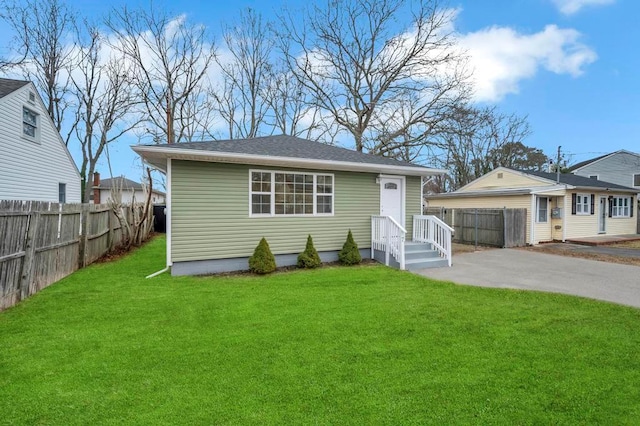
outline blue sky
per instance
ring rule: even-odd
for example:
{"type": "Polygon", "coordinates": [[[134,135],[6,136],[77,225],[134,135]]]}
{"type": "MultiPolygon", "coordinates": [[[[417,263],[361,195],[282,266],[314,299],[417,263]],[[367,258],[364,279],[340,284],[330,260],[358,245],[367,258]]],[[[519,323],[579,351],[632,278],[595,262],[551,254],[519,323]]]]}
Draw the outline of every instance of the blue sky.
{"type": "MultiPolygon", "coordinates": [[[[496,104],[503,113],[527,114],[533,133],[524,143],[542,149],[547,155],[554,155],[559,144],[570,163],[576,162],[620,149],[640,152],[640,58],[637,53],[640,42],[640,3],[636,0],[469,0],[448,2],[445,6],[457,9],[454,29],[461,43],[470,54],[478,82],[477,104],[496,104]]],[[[189,20],[206,25],[213,35],[219,35],[222,22],[230,22],[241,8],[252,7],[268,19],[286,3],[279,1],[263,1],[205,2],[184,0],[171,3],[169,10],[176,15],[186,14],[189,20]]],[[[129,146],[136,139],[124,139],[111,147],[114,174],[124,174],[137,180],[142,172],[129,146]]],[[[75,1],[68,2],[81,16],[98,17],[118,2],[75,1]]],[[[296,9],[307,1],[286,1],[287,6],[296,9]]],[[[0,27],[0,40],[6,40],[10,35],[6,27],[0,27]]],[[[148,2],[126,2],[131,8],[148,2]]],[[[5,43],[0,43],[0,54],[5,53],[5,43]]],[[[351,141],[345,140],[342,144],[349,147],[351,141]]],[[[103,162],[99,168],[107,168],[103,162]]]]}

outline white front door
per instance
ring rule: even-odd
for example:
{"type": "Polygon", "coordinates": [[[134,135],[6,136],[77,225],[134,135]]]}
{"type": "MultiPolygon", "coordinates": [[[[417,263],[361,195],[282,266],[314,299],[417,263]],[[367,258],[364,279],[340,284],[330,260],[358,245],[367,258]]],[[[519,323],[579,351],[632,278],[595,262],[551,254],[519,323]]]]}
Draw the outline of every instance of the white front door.
{"type": "Polygon", "coordinates": [[[607,204],[607,197],[599,197],[599,204],[598,227],[598,233],[606,233],[606,219],[608,215],[607,204]]]}
{"type": "Polygon", "coordinates": [[[385,216],[390,216],[399,224],[404,227],[405,225],[404,215],[403,184],[403,179],[399,177],[381,177],[380,182],[381,191],[380,198],[380,215],[385,216]]]}

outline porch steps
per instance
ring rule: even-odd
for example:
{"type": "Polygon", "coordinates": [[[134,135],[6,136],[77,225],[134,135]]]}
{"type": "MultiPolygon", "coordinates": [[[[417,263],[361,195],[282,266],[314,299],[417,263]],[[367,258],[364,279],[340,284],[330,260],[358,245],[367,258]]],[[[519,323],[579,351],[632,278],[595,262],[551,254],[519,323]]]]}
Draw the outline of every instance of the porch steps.
{"type": "Polygon", "coordinates": [[[410,271],[415,270],[431,268],[447,267],[448,263],[446,259],[440,257],[438,252],[432,248],[430,244],[409,241],[405,241],[405,269],[410,271]]]}

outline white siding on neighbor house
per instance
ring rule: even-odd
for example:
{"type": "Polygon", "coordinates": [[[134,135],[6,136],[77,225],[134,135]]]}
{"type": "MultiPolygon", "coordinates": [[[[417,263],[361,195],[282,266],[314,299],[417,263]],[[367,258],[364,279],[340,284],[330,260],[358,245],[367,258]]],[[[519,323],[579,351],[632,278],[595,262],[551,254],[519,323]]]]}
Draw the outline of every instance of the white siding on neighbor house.
{"type": "MultiPolygon", "coordinates": [[[[135,191],[131,190],[122,190],[122,202],[126,204],[131,203],[135,195],[135,199],[136,203],[143,202],[146,200],[144,191],[138,190],[135,191]]],[[[100,203],[107,203],[111,196],[111,190],[107,189],[100,189],[100,203]]],[[[152,193],[151,204],[162,204],[165,202],[165,198],[162,194],[152,193]]]]}
{"type": "Polygon", "coordinates": [[[627,152],[617,152],[607,157],[582,167],[582,168],[573,172],[577,175],[588,177],[594,175],[598,176],[599,180],[637,189],[640,193],[640,186],[634,186],[633,175],[640,174],[640,155],[627,152]]]}
{"type": "Polygon", "coordinates": [[[35,89],[31,83],[0,99],[0,199],[33,200],[59,202],[59,184],[63,182],[66,186],[66,203],[80,202],[80,175],[71,157],[54,126],[35,89]],[[38,114],[38,136],[36,141],[23,137],[23,106],[38,114]],[[36,94],[36,102],[28,102],[29,92],[36,94]]]}

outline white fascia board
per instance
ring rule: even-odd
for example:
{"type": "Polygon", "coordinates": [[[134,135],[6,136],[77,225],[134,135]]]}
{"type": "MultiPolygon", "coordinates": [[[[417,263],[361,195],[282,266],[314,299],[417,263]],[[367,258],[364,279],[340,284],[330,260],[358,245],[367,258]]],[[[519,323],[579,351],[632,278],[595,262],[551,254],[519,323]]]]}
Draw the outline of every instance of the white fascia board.
{"type": "Polygon", "coordinates": [[[505,195],[524,195],[531,194],[531,188],[514,188],[512,189],[505,189],[489,190],[475,191],[455,192],[439,194],[428,195],[424,198],[430,199],[449,198],[456,198],[481,197],[485,197],[505,195]]]}
{"type": "Polygon", "coordinates": [[[345,171],[360,172],[386,173],[398,175],[415,176],[429,176],[446,174],[447,170],[422,167],[398,166],[380,164],[322,160],[273,156],[267,156],[248,154],[211,151],[204,151],[174,148],[161,148],[150,146],[132,146],[133,150],[146,161],[161,169],[161,162],[169,158],[180,160],[187,160],[256,165],[266,166],[345,171]]]}

